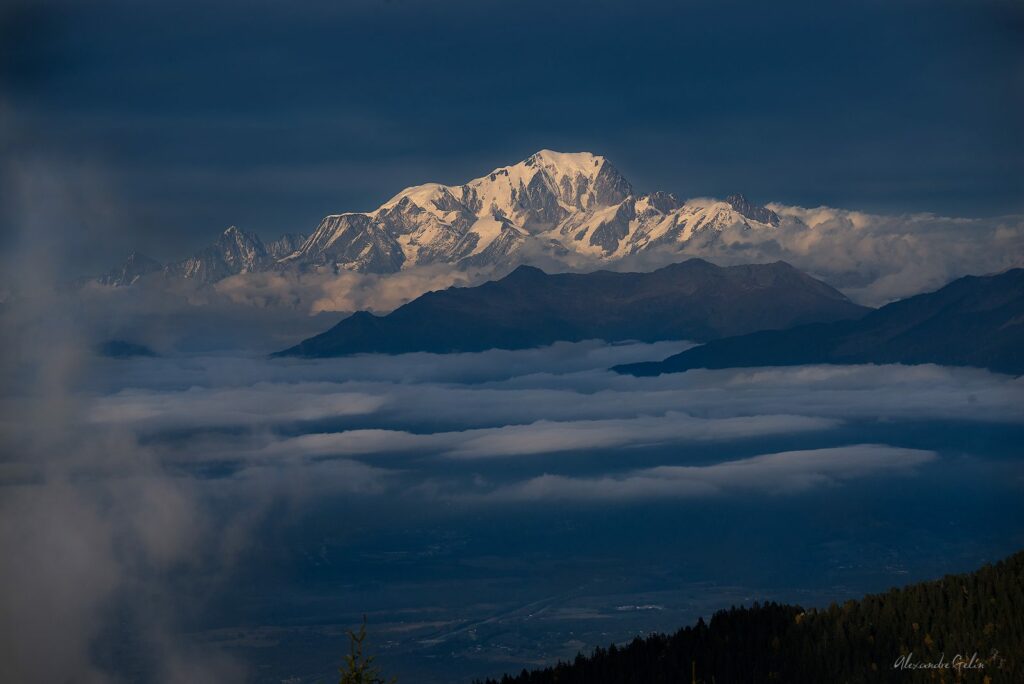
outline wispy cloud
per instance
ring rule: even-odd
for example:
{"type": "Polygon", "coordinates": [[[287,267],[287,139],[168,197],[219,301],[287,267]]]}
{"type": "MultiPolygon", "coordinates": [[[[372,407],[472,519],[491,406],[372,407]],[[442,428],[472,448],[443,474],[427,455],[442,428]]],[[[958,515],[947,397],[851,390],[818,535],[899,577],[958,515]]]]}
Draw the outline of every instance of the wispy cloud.
{"type": "Polygon", "coordinates": [[[139,429],[153,430],[164,428],[192,429],[206,427],[264,426],[333,417],[369,414],[380,408],[387,400],[385,396],[339,391],[338,385],[302,383],[284,386],[270,383],[257,383],[247,388],[212,388],[192,387],[179,392],[162,392],[138,389],[127,389],[113,395],[97,398],[89,410],[88,419],[94,423],[132,425],[139,429]]]}
{"type": "Polygon", "coordinates": [[[545,474],[522,482],[500,487],[479,497],[487,500],[510,501],[569,500],[592,502],[671,497],[703,497],[730,493],[785,494],[836,484],[851,479],[910,470],[936,458],[934,452],[870,444],[770,454],[705,466],[665,466],[635,471],[623,475],[584,478],[545,474]]]}
{"type": "Polygon", "coordinates": [[[526,424],[423,434],[389,430],[359,429],[335,433],[303,435],[270,444],[255,454],[264,457],[344,455],[348,456],[414,452],[456,459],[494,458],[637,446],[647,446],[692,441],[729,440],[776,434],[789,434],[835,427],[839,421],[819,418],[770,415],[716,419],[695,418],[679,412],[670,412],[662,416],[645,416],[629,419],[589,420],[560,422],[544,420],[526,424]]]}

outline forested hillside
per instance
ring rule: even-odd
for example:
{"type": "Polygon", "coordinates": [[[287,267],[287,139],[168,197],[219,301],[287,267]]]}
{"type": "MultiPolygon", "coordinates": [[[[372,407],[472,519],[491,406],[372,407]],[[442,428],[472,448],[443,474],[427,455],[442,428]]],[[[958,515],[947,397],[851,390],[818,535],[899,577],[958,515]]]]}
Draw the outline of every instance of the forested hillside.
{"type": "Polygon", "coordinates": [[[590,656],[578,655],[574,662],[486,681],[482,684],[661,684],[753,682],[1024,682],[1024,551],[998,563],[965,575],[953,575],[816,611],[772,603],[720,611],[707,624],[702,620],[671,635],[653,635],[621,647],[597,648],[590,656]]]}

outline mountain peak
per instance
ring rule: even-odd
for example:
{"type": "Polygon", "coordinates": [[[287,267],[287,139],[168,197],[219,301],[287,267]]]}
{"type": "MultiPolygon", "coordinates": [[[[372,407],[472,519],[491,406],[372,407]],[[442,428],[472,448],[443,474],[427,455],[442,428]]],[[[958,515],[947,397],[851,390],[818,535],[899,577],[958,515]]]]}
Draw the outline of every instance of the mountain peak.
{"type": "Polygon", "coordinates": [[[513,279],[544,277],[547,275],[541,268],[529,265],[523,264],[518,266],[505,277],[504,280],[513,279]]]}
{"type": "Polygon", "coordinates": [[[233,245],[232,249],[236,248],[264,250],[262,242],[256,234],[247,232],[240,229],[237,226],[231,225],[222,234],[217,244],[226,245],[233,245]]]}
{"type": "Polygon", "coordinates": [[[136,250],[132,250],[122,265],[97,278],[96,283],[118,287],[131,285],[143,276],[160,270],[163,266],[155,260],[136,250]]]}
{"type": "Polygon", "coordinates": [[[780,221],[779,216],[774,212],[764,206],[754,205],[742,194],[737,193],[728,196],[725,201],[737,212],[747,218],[769,225],[778,226],[780,221]]]}
{"type": "Polygon", "coordinates": [[[373,210],[326,215],[310,236],[287,236],[265,244],[258,235],[232,225],[226,228],[210,247],[167,269],[170,274],[212,282],[227,275],[283,267],[389,273],[421,265],[443,263],[476,268],[489,267],[498,272],[524,260],[524,255],[540,252],[562,258],[575,254],[605,262],[650,250],[682,252],[691,239],[704,241],[729,226],[745,224],[747,228],[761,229],[781,224],[775,213],[736,194],[723,201],[699,198],[682,202],[670,193],[656,192],[640,195],[606,157],[587,151],[564,152],[543,148],[523,160],[459,184],[426,183],[406,188],[373,210]]]}
{"type": "Polygon", "coordinates": [[[151,258],[147,255],[137,250],[132,250],[127,257],[126,262],[128,264],[155,264],[159,266],[159,262],[151,258]]]}
{"type": "Polygon", "coordinates": [[[541,168],[550,172],[554,171],[561,175],[568,175],[573,176],[578,174],[588,177],[595,177],[607,160],[603,157],[589,152],[577,152],[571,153],[559,152],[547,149],[542,149],[522,162],[524,166],[541,168]]]}

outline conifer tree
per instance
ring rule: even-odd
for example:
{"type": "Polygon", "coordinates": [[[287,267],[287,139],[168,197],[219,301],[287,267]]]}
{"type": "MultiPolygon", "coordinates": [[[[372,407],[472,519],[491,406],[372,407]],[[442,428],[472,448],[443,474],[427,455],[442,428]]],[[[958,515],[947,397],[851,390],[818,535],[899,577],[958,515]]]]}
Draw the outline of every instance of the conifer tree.
{"type": "Polygon", "coordinates": [[[344,657],[345,665],[339,668],[340,676],[339,684],[394,684],[398,681],[394,679],[387,681],[382,678],[379,671],[373,664],[375,656],[363,655],[363,643],[366,638],[366,618],[364,614],[362,623],[357,633],[349,629],[348,634],[350,642],[350,653],[344,657]]]}

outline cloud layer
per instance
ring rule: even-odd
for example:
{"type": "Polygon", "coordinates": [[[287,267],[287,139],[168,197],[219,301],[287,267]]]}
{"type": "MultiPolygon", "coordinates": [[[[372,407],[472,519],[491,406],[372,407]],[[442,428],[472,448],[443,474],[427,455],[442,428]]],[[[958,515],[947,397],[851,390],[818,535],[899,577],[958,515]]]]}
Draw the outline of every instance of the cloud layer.
{"type": "MultiPolygon", "coordinates": [[[[0,544],[7,559],[1,579],[4,633],[15,635],[2,654],[8,671],[24,682],[68,678],[105,682],[111,673],[91,656],[112,629],[102,616],[122,604],[158,681],[232,681],[244,675],[242,664],[182,636],[178,626],[184,613],[200,606],[257,542],[256,529],[287,535],[288,521],[331,501],[347,501],[354,514],[381,506],[414,518],[441,505],[490,510],[527,506],[637,505],[644,502],[795,496],[873,478],[908,477],[941,458],[932,450],[858,441],[843,431],[856,421],[947,420],[1024,424],[1021,380],[977,370],[918,366],[808,367],[695,372],[652,378],[623,377],[606,370],[615,363],[664,357],[685,343],[648,345],[560,344],[541,349],[438,356],[424,354],[311,361],[220,354],[113,361],[78,352],[70,335],[65,363],[56,375],[43,354],[28,385],[8,385],[0,428],[7,455],[0,469],[0,544]],[[153,598],[144,604],[132,600],[141,590],[153,598]]],[[[18,368],[6,368],[6,377],[25,377],[25,357],[18,368]]]]}
{"type": "Polygon", "coordinates": [[[636,499],[705,497],[728,493],[763,494],[786,494],[837,484],[846,480],[909,470],[937,457],[930,451],[892,448],[884,445],[864,444],[844,447],[767,454],[705,466],[664,466],[634,471],[618,477],[577,478],[553,475],[543,475],[512,485],[501,487],[488,495],[496,499],[513,501],[570,500],[593,502],[636,499]]]}
{"type": "MultiPolygon", "coordinates": [[[[783,220],[777,229],[753,231],[737,226],[695,238],[681,248],[658,248],[611,263],[576,254],[558,257],[528,245],[515,259],[555,272],[603,269],[648,271],[692,257],[702,257],[721,265],[786,261],[834,286],[858,303],[874,306],[941,287],[957,277],[993,273],[1024,265],[1024,217],[958,218],[928,214],[886,215],[822,207],[808,208],[772,204],[783,220]]],[[[210,286],[160,279],[144,279],[129,289],[90,285],[80,291],[63,291],[81,329],[95,339],[130,338],[162,352],[245,348],[265,353],[284,348],[333,325],[344,315],[362,309],[384,314],[428,291],[454,286],[472,286],[504,275],[515,263],[493,268],[460,271],[447,265],[419,266],[394,274],[268,272],[233,276],[210,286]]],[[[0,297],[12,300],[33,289],[34,274],[27,282],[0,282],[0,297]]]]}
{"type": "MultiPolygon", "coordinates": [[[[536,250],[528,243],[516,259],[554,272],[604,269],[646,271],[691,257],[704,257],[721,265],[756,263],[784,260],[834,286],[859,303],[874,306],[939,288],[957,277],[995,273],[1024,264],[1024,217],[1015,215],[987,218],[962,218],[925,214],[884,215],[826,207],[809,208],[770,204],[783,220],[778,228],[768,231],[752,231],[740,225],[698,236],[681,247],[656,248],[612,263],[577,254],[555,257],[545,250],[536,250]]],[[[417,267],[386,277],[345,272],[337,275],[261,274],[237,276],[218,283],[214,289],[234,302],[264,306],[273,303],[290,303],[311,313],[346,312],[364,309],[387,312],[424,292],[454,285],[472,285],[503,274],[506,269],[459,271],[446,267],[417,267]]]]}

